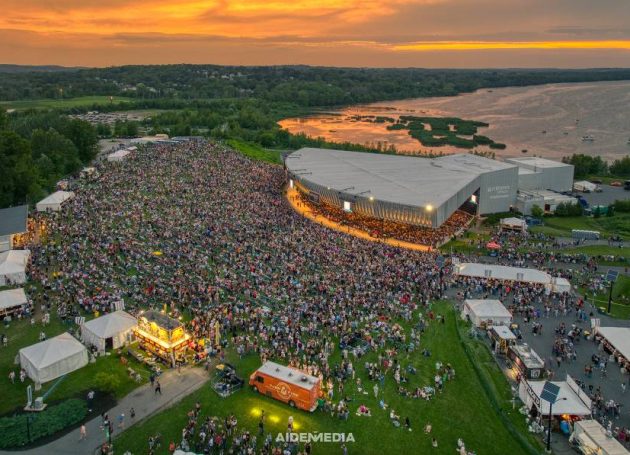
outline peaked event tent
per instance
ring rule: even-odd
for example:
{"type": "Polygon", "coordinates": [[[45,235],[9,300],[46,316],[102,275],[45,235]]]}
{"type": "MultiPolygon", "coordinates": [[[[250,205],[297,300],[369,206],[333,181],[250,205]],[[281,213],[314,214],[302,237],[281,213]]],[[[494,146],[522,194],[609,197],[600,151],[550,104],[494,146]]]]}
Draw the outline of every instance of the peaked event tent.
{"type": "Polygon", "coordinates": [[[63,203],[75,196],[73,192],[63,191],[56,191],[56,192],[48,196],[36,204],[36,208],[38,212],[55,211],[60,211],[63,203]]]}
{"type": "Polygon", "coordinates": [[[124,311],[117,311],[89,321],[82,325],[81,329],[82,339],[86,344],[95,346],[99,351],[103,351],[107,348],[118,348],[124,345],[133,328],[137,326],[137,319],[124,311]]]}
{"type": "Polygon", "coordinates": [[[80,342],[67,332],[58,336],[42,342],[20,349],[19,354],[21,366],[32,380],[38,383],[45,383],[81,368],[88,364],[88,353],[86,348],[80,342]]]}
{"type": "Polygon", "coordinates": [[[462,311],[462,317],[469,316],[475,326],[480,327],[483,323],[492,322],[492,325],[508,325],[512,319],[512,315],[499,300],[488,300],[468,299],[464,301],[464,305],[462,311]]]}
{"type": "Polygon", "coordinates": [[[15,308],[28,303],[27,298],[23,288],[16,289],[11,289],[3,291],[0,291],[0,315],[4,314],[15,308]]]}
{"type": "Polygon", "coordinates": [[[110,162],[118,162],[123,161],[130,152],[129,150],[125,149],[121,150],[119,150],[108,155],[107,157],[107,161],[110,162]]]}
{"type": "Polygon", "coordinates": [[[0,286],[4,286],[10,283],[15,284],[23,284],[26,280],[26,269],[28,261],[30,257],[30,250],[10,250],[0,254],[0,286]]]}

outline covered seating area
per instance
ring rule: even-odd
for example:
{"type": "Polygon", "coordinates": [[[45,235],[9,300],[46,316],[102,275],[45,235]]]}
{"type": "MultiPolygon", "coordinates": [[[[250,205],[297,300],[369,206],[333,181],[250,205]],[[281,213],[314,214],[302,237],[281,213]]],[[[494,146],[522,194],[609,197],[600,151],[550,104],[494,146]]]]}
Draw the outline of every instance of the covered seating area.
{"type": "Polygon", "coordinates": [[[24,309],[29,303],[23,288],[18,288],[16,289],[11,289],[0,291],[0,317],[4,317],[8,315],[11,315],[24,309]]]}
{"type": "Polygon", "coordinates": [[[81,327],[81,335],[84,342],[89,346],[93,346],[100,352],[110,349],[117,349],[129,342],[133,333],[133,329],[137,326],[137,319],[124,311],[115,311],[115,312],[99,317],[85,323],[81,327]]]}
{"type": "Polygon", "coordinates": [[[36,204],[36,210],[39,212],[55,212],[60,211],[64,203],[71,199],[76,195],[72,192],[66,191],[56,191],[42,200],[36,204]]]}
{"type": "Polygon", "coordinates": [[[462,319],[468,318],[475,326],[483,328],[499,325],[509,325],[512,319],[512,315],[507,309],[499,300],[467,299],[464,303],[462,310],[462,319]]]}
{"type": "Polygon", "coordinates": [[[9,285],[22,284],[26,282],[26,273],[27,267],[30,257],[30,250],[11,250],[0,253],[0,286],[5,286],[9,285]]]}
{"type": "Polygon", "coordinates": [[[84,345],[71,335],[66,332],[51,339],[20,349],[19,356],[21,366],[33,381],[40,384],[47,382],[84,367],[88,362],[88,352],[84,345]]]}

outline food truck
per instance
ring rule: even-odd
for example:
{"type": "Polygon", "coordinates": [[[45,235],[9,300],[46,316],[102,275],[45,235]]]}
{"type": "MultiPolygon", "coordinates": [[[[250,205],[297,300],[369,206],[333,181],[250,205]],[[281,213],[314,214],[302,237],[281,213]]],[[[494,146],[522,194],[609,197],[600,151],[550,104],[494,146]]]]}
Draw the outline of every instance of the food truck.
{"type": "Polygon", "coordinates": [[[515,344],[509,348],[509,358],[514,362],[514,366],[518,372],[520,376],[526,379],[537,379],[542,378],[544,367],[544,362],[540,357],[531,347],[524,343],[522,344],[515,344]]]}
{"type": "Polygon", "coordinates": [[[595,420],[583,420],[574,422],[574,430],[569,439],[572,446],[578,451],[584,455],[630,455],[629,451],[625,449],[621,443],[607,433],[606,429],[595,420]]]}
{"type": "Polygon", "coordinates": [[[156,310],[150,310],[140,314],[138,318],[138,325],[134,329],[134,334],[138,340],[141,348],[155,355],[174,367],[178,361],[184,361],[184,355],[190,339],[190,335],[185,332],[183,324],[178,320],[156,310]]]}
{"type": "Polygon", "coordinates": [[[275,362],[267,361],[257,370],[251,374],[249,381],[249,385],[257,392],[288,404],[293,407],[312,412],[317,408],[317,401],[321,394],[321,382],[319,378],[307,374],[297,369],[281,365],[275,362]]]}
{"type": "Polygon", "coordinates": [[[500,325],[502,326],[492,326],[489,331],[489,335],[492,342],[493,351],[498,354],[507,355],[510,347],[516,344],[517,338],[515,334],[506,326],[500,325]]]}

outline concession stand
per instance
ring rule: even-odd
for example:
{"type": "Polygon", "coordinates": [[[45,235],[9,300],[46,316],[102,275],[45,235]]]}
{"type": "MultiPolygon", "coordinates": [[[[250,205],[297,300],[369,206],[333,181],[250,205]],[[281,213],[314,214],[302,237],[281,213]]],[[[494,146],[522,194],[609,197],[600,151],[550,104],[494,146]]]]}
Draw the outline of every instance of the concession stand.
{"type": "Polygon", "coordinates": [[[178,361],[184,361],[184,356],[190,340],[190,335],[185,332],[183,324],[179,320],[172,318],[165,314],[155,310],[149,310],[139,315],[138,320],[138,325],[134,329],[134,333],[138,341],[141,348],[151,353],[170,364],[174,367],[178,361]]]}
{"type": "Polygon", "coordinates": [[[625,369],[626,372],[630,371],[630,328],[626,327],[596,327],[595,338],[600,344],[601,342],[604,351],[614,356],[615,361],[619,367],[625,369]]]}
{"type": "Polygon", "coordinates": [[[492,326],[489,331],[489,335],[492,343],[493,351],[498,354],[507,355],[510,347],[516,344],[517,338],[515,334],[506,326],[500,325],[502,326],[492,326]]]}
{"type": "Polygon", "coordinates": [[[514,367],[521,378],[529,379],[541,379],[544,368],[544,362],[541,358],[531,347],[524,343],[511,346],[510,345],[508,354],[510,359],[514,362],[514,367]]]}

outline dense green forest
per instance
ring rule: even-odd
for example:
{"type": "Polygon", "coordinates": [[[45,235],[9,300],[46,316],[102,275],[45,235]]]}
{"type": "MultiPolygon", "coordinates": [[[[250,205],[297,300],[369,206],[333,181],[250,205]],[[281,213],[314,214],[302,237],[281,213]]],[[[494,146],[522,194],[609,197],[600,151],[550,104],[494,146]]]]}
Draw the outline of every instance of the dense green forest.
{"type": "Polygon", "coordinates": [[[28,202],[32,203],[49,191],[61,177],[75,172],[93,159],[96,154],[97,135],[95,129],[87,122],[76,120],[54,113],[30,113],[18,116],[8,116],[0,109],[0,207],[4,207],[28,202]]]}
{"type": "MultiPolygon", "coordinates": [[[[276,150],[296,149],[303,146],[330,147],[362,151],[396,152],[394,148],[376,144],[329,143],[322,139],[291,134],[279,128],[277,121],[283,118],[308,114],[314,110],[334,106],[415,97],[448,96],[481,88],[530,85],[547,83],[622,80],[630,79],[630,69],[554,70],[451,70],[336,68],[297,66],[246,67],[203,65],[165,65],[161,66],[128,66],[96,69],[26,68],[14,66],[0,67],[0,102],[32,100],[51,100],[37,110],[28,109],[5,114],[1,108],[0,127],[0,206],[31,202],[50,190],[61,176],[74,173],[95,156],[97,139],[114,135],[129,137],[142,133],[166,133],[172,136],[198,134],[228,140],[245,141],[276,150]],[[102,112],[147,109],[155,112],[142,122],[117,122],[113,127],[103,124],[94,125],[65,116],[95,110],[102,112]],[[101,101],[90,105],[72,103],[78,97],[92,97],[101,101]]],[[[605,170],[626,175],[630,159],[608,166],[604,163],[605,170]]],[[[491,143],[490,139],[476,134],[470,143],[491,143]]],[[[436,140],[416,127],[414,131],[426,141],[436,140]]],[[[583,159],[575,167],[582,173],[583,159]]],[[[460,126],[472,131],[473,123],[460,126]]],[[[450,141],[461,140],[454,136],[450,141]]]]}
{"type": "Polygon", "coordinates": [[[592,156],[581,154],[573,154],[572,156],[563,158],[562,161],[574,165],[574,174],[575,178],[583,178],[591,176],[607,176],[623,178],[630,178],[630,156],[626,156],[620,159],[616,159],[612,163],[608,163],[598,156],[592,156]]]}

